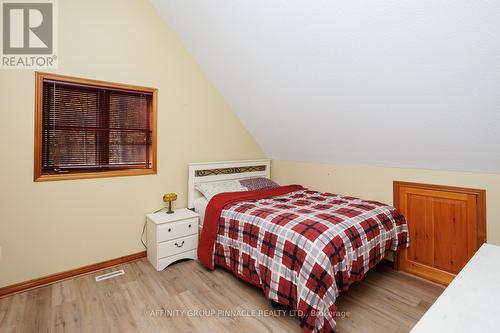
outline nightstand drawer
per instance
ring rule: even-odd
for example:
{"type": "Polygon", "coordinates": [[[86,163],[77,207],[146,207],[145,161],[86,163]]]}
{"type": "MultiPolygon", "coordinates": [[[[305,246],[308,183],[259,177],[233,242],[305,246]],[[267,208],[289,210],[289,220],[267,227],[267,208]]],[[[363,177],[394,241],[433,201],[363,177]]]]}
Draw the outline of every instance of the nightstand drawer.
{"type": "Polygon", "coordinates": [[[171,240],[177,238],[195,234],[199,233],[198,232],[198,218],[193,218],[189,219],[176,222],[164,224],[158,226],[157,235],[157,242],[161,242],[171,240]]]}
{"type": "Polygon", "coordinates": [[[158,244],[158,258],[161,258],[188,251],[197,248],[198,239],[198,235],[195,234],[190,236],[168,241],[158,244]]]}

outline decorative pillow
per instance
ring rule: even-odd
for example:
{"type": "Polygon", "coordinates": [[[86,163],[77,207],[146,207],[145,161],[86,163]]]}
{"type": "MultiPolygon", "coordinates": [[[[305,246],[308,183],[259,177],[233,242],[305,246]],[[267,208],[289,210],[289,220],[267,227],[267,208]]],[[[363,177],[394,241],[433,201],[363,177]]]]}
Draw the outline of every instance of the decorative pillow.
{"type": "Polygon", "coordinates": [[[242,186],[239,181],[235,180],[230,180],[226,181],[211,182],[195,184],[195,188],[199,191],[209,200],[215,195],[219,193],[226,192],[230,192],[247,191],[247,188],[242,186]]]}
{"type": "Polygon", "coordinates": [[[275,182],[270,179],[262,177],[257,177],[253,178],[243,179],[239,181],[241,185],[249,190],[253,190],[266,189],[278,187],[280,186],[275,182]]]}

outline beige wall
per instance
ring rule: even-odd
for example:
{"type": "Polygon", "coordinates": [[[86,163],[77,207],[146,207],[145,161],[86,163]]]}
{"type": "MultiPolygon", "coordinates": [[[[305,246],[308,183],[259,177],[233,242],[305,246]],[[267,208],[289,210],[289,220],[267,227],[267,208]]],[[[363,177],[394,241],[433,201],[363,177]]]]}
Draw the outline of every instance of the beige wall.
{"type": "Polygon", "coordinates": [[[272,161],[272,178],[281,184],[298,183],[313,189],[355,196],[367,199],[372,199],[391,204],[393,199],[392,186],[393,180],[416,182],[485,189],[487,194],[487,239],[488,243],[500,245],[500,174],[473,173],[394,168],[362,166],[308,163],[287,161],[272,161]]]}
{"type": "Polygon", "coordinates": [[[162,193],[169,191],[178,192],[179,198],[174,206],[185,207],[187,198],[187,162],[258,158],[265,155],[172,32],[165,24],[148,0],[84,0],[59,0],[59,67],[56,73],[110,81],[155,87],[159,88],[158,159],[158,174],[150,176],[123,177],[104,179],[33,183],[34,72],[26,70],[0,70],[0,153],[2,157],[0,173],[0,287],[33,278],[129,254],[143,250],[140,239],[145,214],[162,207],[162,193]]]}

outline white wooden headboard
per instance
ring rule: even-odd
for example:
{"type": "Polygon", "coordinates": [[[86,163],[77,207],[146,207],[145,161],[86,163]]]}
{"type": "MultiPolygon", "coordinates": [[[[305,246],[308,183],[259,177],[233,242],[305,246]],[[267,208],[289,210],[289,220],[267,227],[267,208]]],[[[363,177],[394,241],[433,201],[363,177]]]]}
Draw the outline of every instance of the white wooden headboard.
{"type": "Polygon", "coordinates": [[[203,195],[195,189],[195,185],[200,183],[256,177],[263,177],[270,178],[270,159],[260,159],[258,160],[227,161],[219,162],[193,163],[188,164],[189,168],[188,185],[188,208],[194,208],[194,201],[203,195]]]}

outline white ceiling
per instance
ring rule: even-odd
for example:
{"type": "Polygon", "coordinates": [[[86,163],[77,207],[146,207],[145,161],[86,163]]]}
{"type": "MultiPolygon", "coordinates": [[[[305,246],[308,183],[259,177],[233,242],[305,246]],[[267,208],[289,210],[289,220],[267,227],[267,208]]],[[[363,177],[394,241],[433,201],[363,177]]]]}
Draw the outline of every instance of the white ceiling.
{"type": "Polygon", "coordinates": [[[271,158],[307,161],[491,172],[500,172],[500,1],[440,0],[343,1],[295,0],[153,0],[166,22],[170,25],[265,151],[271,158]]]}

